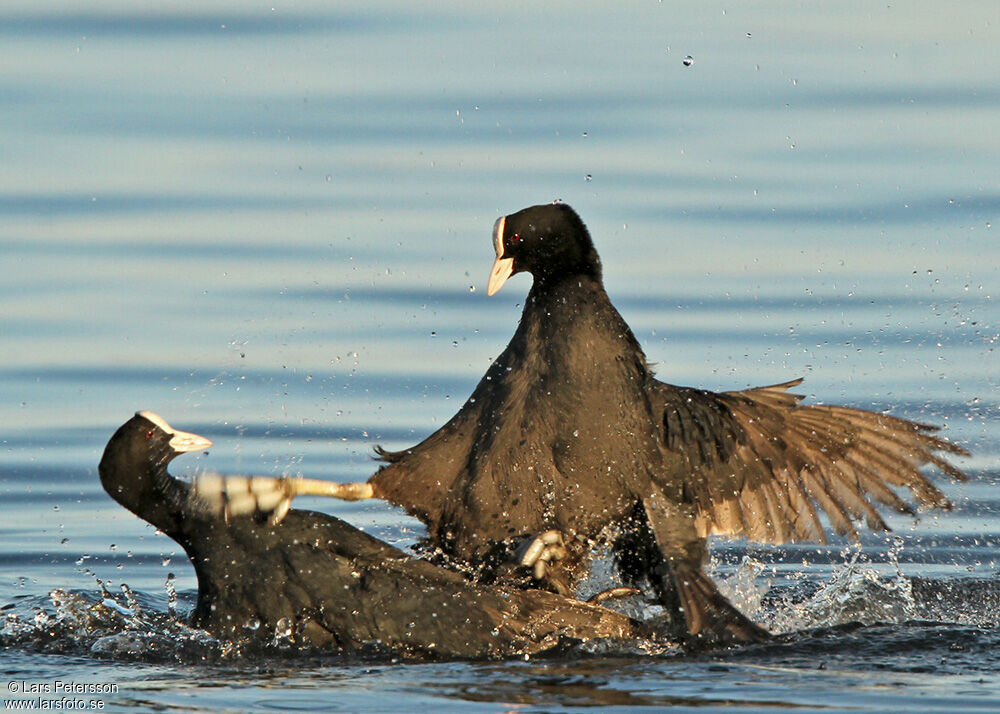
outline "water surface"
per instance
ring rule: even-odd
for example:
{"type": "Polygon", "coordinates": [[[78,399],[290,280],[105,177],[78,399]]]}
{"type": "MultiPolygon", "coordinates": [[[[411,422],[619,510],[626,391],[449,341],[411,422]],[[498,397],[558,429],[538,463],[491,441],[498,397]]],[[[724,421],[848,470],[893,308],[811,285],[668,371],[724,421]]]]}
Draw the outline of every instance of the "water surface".
{"type": "MultiPolygon", "coordinates": [[[[969,484],[944,484],[956,507],[950,513],[891,519],[892,536],[866,536],[861,550],[715,543],[715,565],[757,620],[793,635],[774,645],[702,656],[595,651],[524,663],[203,662],[179,650],[145,663],[83,648],[80,633],[5,648],[3,671],[8,680],[117,682],[121,692],[104,699],[112,710],[265,710],[284,709],[550,711],[576,707],[708,709],[992,710],[1000,705],[997,658],[1000,444],[1000,267],[999,9],[986,0],[951,6],[923,1],[905,6],[688,3],[398,6],[390,3],[265,5],[92,3],[69,10],[58,2],[9,2],[0,13],[0,125],[4,170],[0,176],[0,566],[0,604],[38,634],[68,611],[49,594],[62,589],[77,606],[102,600],[98,578],[123,607],[125,582],[149,613],[168,618],[168,574],[185,610],[196,586],[181,549],[110,501],[97,482],[96,465],[108,436],[138,408],[215,440],[211,454],[176,462],[176,473],[204,468],[356,480],[372,473],[371,446],[407,447],[447,421],[512,334],[529,279],[517,276],[494,299],[484,296],[496,216],[559,197],[582,213],[601,252],[609,292],[666,381],[717,390],[803,377],[811,399],[877,409],[943,425],[945,435],[971,448],[969,484]]],[[[405,547],[419,536],[419,524],[385,505],[308,502],[405,547]]]]}

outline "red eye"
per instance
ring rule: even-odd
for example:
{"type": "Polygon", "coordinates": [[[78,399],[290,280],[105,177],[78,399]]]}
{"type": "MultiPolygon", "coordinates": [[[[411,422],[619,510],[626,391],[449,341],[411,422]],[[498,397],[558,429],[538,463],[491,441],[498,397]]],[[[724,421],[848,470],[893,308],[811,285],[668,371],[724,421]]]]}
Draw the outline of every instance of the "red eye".
{"type": "Polygon", "coordinates": [[[520,242],[521,238],[522,237],[518,234],[513,234],[510,238],[510,242],[512,243],[516,243],[520,242]]]}
{"type": "Polygon", "coordinates": [[[153,435],[155,430],[148,430],[146,434],[146,438],[148,439],[152,438],[153,435]]]}

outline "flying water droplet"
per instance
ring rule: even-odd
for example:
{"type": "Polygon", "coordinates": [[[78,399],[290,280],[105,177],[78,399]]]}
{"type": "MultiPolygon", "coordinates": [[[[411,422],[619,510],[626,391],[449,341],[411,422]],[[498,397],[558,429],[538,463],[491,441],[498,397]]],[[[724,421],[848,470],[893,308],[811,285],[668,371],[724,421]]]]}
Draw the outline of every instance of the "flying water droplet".
{"type": "Polygon", "coordinates": [[[687,67],[691,67],[694,63],[694,59],[691,55],[687,55],[682,61],[683,65],[687,67]]]}
{"type": "Polygon", "coordinates": [[[167,609],[170,616],[175,618],[177,615],[177,610],[178,600],[175,586],[174,584],[175,576],[171,571],[167,577],[164,586],[164,588],[167,594],[167,609]]]}
{"type": "Polygon", "coordinates": [[[276,644],[285,641],[291,641],[293,632],[292,622],[290,618],[284,617],[279,619],[275,626],[275,640],[276,644]]]}

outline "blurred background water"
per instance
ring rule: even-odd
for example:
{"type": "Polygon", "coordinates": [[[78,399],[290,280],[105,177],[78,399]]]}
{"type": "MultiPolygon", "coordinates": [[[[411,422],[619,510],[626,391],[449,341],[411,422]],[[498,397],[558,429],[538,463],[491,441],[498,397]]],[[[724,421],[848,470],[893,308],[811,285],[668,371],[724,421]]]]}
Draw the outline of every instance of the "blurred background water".
{"type": "MultiPolygon", "coordinates": [[[[548,710],[575,707],[819,707],[887,711],[992,709],[1000,705],[996,635],[1000,430],[1000,244],[1000,7],[987,0],[947,3],[484,3],[77,3],[13,1],[0,8],[0,579],[0,603],[21,620],[52,611],[50,590],[88,595],[126,583],[155,609],[165,610],[167,574],[187,602],[196,585],[181,549],[114,504],[99,487],[95,467],[109,435],[138,408],[216,441],[210,453],[174,467],[358,480],[372,473],[371,447],[412,445],[451,416],[513,333],[529,278],[516,277],[494,299],[484,296],[496,216],[560,198],[581,212],[602,256],[609,293],[666,381],[715,389],[739,388],[803,376],[811,399],[872,408],[944,425],[944,434],[972,449],[969,484],[944,486],[956,500],[953,512],[892,521],[897,536],[867,536],[861,551],[715,544],[716,569],[768,591],[754,616],[779,630],[867,622],[781,647],[707,657],[608,657],[480,665],[282,665],[216,670],[188,661],[123,666],[117,659],[6,645],[1,666],[7,679],[116,681],[123,692],[105,699],[109,709],[145,709],[548,710]]],[[[419,524],[387,505],[308,502],[403,546],[420,535],[419,524]]]]}

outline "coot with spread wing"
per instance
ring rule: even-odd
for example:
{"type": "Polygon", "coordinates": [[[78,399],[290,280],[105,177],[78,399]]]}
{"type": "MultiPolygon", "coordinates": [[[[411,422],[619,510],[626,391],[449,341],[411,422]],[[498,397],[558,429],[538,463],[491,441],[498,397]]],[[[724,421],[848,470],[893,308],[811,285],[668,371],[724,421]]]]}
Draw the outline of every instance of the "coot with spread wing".
{"type": "MultiPolygon", "coordinates": [[[[337,487],[345,498],[378,497],[402,506],[427,524],[430,540],[453,556],[476,565],[523,541],[531,544],[520,556],[556,590],[571,589],[584,570],[585,555],[605,545],[615,551],[622,574],[633,582],[650,581],[664,603],[683,616],[689,636],[722,642],[764,639],[768,634],[732,607],[702,570],[709,534],[740,536],[762,543],[825,541],[821,510],[837,533],[856,538],[855,522],[862,520],[873,530],[887,529],[875,502],[907,514],[912,511],[894,487],[906,488],[921,505],[948,508],[948,499],[918,470],[927,463],[960,480],[965,476],[935,452],[964,455],[964,448],[933,435],[935,427],[853,408],[802,404],[788,389],[801,381],[721,393],[670,385],[656,379],[637,340],[605,292],[600,261],[584,222],[567,204],[532,206],[498,220],[494,230],[495,259],[487,290],[492,296],[513,273],[528,272],[534,277],[516,333],[457,414],[420,444],[399,452],[379,452],[387,464],[366,483],[337,487]]],[[[291,481],[281,484],[286,500],[300,492],[291,481]]]]}

